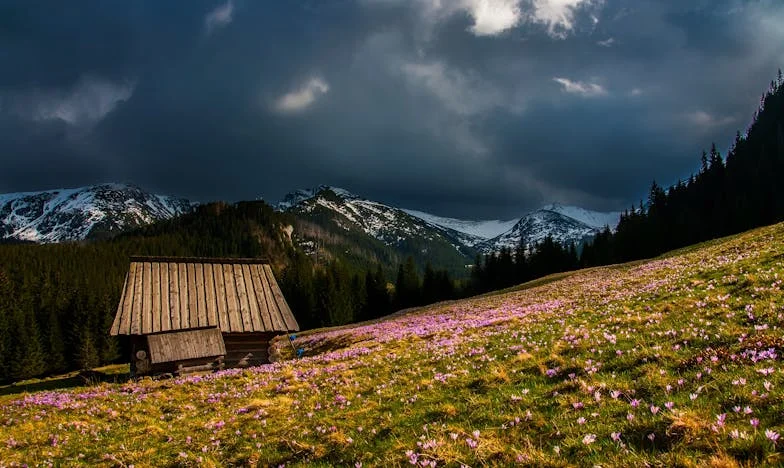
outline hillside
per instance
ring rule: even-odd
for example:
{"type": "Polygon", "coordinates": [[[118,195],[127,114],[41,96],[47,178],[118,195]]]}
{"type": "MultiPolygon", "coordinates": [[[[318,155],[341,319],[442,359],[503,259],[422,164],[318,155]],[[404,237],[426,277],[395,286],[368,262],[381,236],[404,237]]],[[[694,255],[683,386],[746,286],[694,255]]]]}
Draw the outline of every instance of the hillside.
{"type": "Polygon", "coordinates": [[[431,224],[400,209],[367,199],[337,187],[321,186],[315,189],[299,190],[288,195],[277,205],[277,209],[290,215],[295,219],[293,236],[302,247],[314,256],[343,259],[356,265],[371,266],[376,263],[392,267],[404,261],[409,256],[413,256],[422,270],[428,262],[459,277],[467,277],[466,265],[473,263],[475,251],[462,242],[466,235],[450,229],[431,224]]]}
{"type": "MultiPolygon", "coordinates": [[[[505,292],[427,307],[373,323],[303,333],[292,342],[306,356],[256,368],[173,380],[107,384],[67,391],[12,396],[0,398],[0,465],[51,463],[115,466],[329,465],[358,466],[422,465],[635,466],[754,465],[779,466],[784,460],[781,445],[784,373],[781,363],[784,296],[784,223],[671,253],[650,261],[583,270],[537,281],[505,292]]],[[[284,338],[281,349],[293,355],[284,338]]]]}

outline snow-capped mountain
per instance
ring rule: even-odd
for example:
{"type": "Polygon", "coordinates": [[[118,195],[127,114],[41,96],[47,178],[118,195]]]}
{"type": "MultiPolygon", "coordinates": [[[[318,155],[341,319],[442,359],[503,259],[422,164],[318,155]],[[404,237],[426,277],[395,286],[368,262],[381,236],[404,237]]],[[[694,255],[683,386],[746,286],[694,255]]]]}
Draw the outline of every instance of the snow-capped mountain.
{"type": "Polygon", "coordinates": [[[506,247],[515,248],[522,237],[530,247],[550,236],[557,242],[564,244],[575,243],[579,245],[594,236],[606,226],[614,229],[620,219],[620,212],[597,212],[574,206],[551,204],[534,211],[519,219],[507,221],[499,220],[472,221],[438,216],[416,210],[397,208],[366,199],[340,188],[323,185],[313,189],[298,190],[287,195],[277,206],[278,210],[291,212],[305,217],[323,219],[327,217],[344,231],[358,230],[392,247],[415,237],[420,241],[435,241],[446,242],[465,255],[470,255],[472,250],[487,253],[506,247]],[[338,216],[328,216],[324,213],[332,213],[338,216]]]}
{"type": "Polygon", "coordinates": [[[478,244],[474,247],[485,253],[499,250],[504,247],[515,248],[523,238],[529,247],[544,240],[547,236],[551,236],[555,241],[564,244],[574,243],[578,245],[593,237],[607,225],[612,229],[616,227],[620,217],[620,212],[594,212],[577,207],[560,205],[548,205],[523,217],[509,230],[495,237],[478,244]]]}
{"type": "Polygon", "coordinates": [[[359,230],[387,245],[393,246],[414,237],[421,237],[428,240],[442,240],[452,243],[456,250],[463,246],[453,238],[459,233],[440,226],[435,226],[398,208],[393,207],[374,201],[368,200],[341,188],[323,185],[318,188],[299,190],[288,195],[277,206],[278,210],[291,212],[300,216],[311,218],[323,217],[324,212],[335,214],[331,219],[335,225],[345,231],[359,230]]]}
{"type": "Polygon", "coordinates": [[[407,213],[436,226],[456,231],[465,235],[462,240],[465,245],[473,246],[484,241],[495,237],[511,229],[520,219],[504,221],[500,220],[487,220],[479,221],[463,220],[454,218],[442,217],[415,210],[402,209],[407,213]]]}
{"type": "Polygon", "coordinates": [[[464,244],[486,253],[499,250],[503,247],[517,247],[521,237],[525,237],[529,245],[539,242],[549,235],[558,242],[567,244],[573,242],[578,244],[592,237],[608,225],[612,230],[616,227],[620,217],[620,212],[600,212],[588,210],[579,207],[557,204],[549,204],[519,219],[508,221],[491,220],[487,221],[472,221],[441,217],[414,210],[403,210],[432,224],[456,231],[466,235],[459,238],[464,244]]]}
{"type": "Polygon", "coordinates": [[[110,236],[119,232],[173,217],[191,211],[193,206],[188,200],[149,193],[135,186],[120,184],[101,184],[79,188],[0,194],[0,238],[6,239],[44,243],[84,240],[90,238],[110,236]]]}
{"type": "Polygon", "coordinates": [[[323,254],[328,257],[347,257],[359,261],[380,262],[394,265],[401,262],[410,254],[422,267],[428,262],[454,272],[464,272],[467,265],[471,264],[475,251],[468,246],[477,240],[466,234],[447,228],[435,225],[407,213],[401,209],[362,197],[340,188],[328,186],[321,186],[314,189],[299,190],[288,195],[277,205],[277,209],[293,215],[295,220],[293,236],[307,252],[323,254]]]}

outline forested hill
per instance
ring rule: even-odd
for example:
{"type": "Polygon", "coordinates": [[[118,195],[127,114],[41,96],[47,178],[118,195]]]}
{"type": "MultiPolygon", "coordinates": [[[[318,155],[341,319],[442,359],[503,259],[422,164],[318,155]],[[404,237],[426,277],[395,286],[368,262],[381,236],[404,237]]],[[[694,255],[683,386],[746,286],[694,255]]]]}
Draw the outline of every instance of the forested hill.
{"type": "Polygon", "coordinates": [[[585,249],[583,259],[584,265],[598,265],[651,257],[669,250],[784,220],[784,112],[784,78],[780,69],[778,75],[762,98],[760,106],[745,134],[738,132],[725,159],[713,144],[709,152],[703,152],[698,172],[685,181],[680,181],[666,189],[654,181],[650,189],[647,204],[632,208],[622,215],[616,233],[605,231],[596,237],[592,245],[585,249]]]}

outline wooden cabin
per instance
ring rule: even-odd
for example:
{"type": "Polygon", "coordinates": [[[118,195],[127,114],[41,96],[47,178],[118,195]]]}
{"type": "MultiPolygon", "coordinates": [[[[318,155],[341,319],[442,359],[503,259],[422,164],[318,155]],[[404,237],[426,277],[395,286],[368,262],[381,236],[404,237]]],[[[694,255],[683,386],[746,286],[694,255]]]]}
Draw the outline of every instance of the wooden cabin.
{"type": "Polygon", "coordinates": [[[132,257],[110,335],[129,335],[131,342],[131,375],[170,373],[175,374],[263,364],[268,362],[268,350],[270,341],[274,336],[300,330],[298,325],[282,293],[269,264],[259,259],[182,257],[132,257]]]}

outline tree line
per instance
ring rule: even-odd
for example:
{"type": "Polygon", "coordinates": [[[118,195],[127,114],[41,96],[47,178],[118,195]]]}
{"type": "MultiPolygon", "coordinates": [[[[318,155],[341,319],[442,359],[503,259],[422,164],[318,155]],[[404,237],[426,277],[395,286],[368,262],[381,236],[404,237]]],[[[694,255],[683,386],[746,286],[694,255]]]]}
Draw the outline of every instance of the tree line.
{"type": "Polygon", "coordinates": [[[675,185],[665,188],[653,181],[646,202],[630,208],[623,213],[615,232],[606,229],[584,248],[581,263],[586,266],[606,264],[652,257],[673,249],[775,223],[784,220],[784,185],[781,180],[784,169],[784,79],[780,70],[762,99],[745,134],[738,132],[726,156],[722,156],[714,143],[709,151],[703,151],[698,171],[685,181],[679,180],[675,185]]]}
{"type": "Polygon", "coordinates": [[[478,256],[473,267],[468,293],[475,294],[501,289],[555,273],[577,269],[579,265],[579,257],[575,243],[564,245],[554,240],[551,236],[547,236],[541,242],[530,245],[525,238],[521,239],[514,250],[508,247],[504,247],[497,252],[493,252],[482,257],[478,256]]]}

